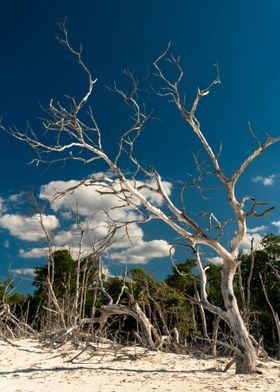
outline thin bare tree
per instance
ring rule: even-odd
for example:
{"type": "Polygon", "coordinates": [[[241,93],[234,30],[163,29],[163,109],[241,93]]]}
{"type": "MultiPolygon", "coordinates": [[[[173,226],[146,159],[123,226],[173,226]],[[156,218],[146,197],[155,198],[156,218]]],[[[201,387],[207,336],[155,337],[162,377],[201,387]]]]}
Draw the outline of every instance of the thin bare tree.
{"type": "Polygon", "coordinates": [[[274,321],[276,326],[278,342],[277,355],[278,360],[280,357],[280,321],[278,313],[275,310],[269,298],[266,287],[266,283],[261,273],[259,273],[259,276],[263,292],[267,303],[270,309],[273,316],[274,321]]]}
{"type": "MultiPolygon", "coordinates": [[[[97,80],[83,61],[82,48],[76,49],[71,45],[65,23],[61,23],[59,42],[66,47],[77,60],[88,79],[88,87],[81,99],[71,98],[69,106],[64,106],[59,102],[50,101],[47,118],[43,123],[44,132],[51,134],[47,139],[30,128],[23,132],[15,128],[2,127],[17,139],[26,142],[33,148],[37,155],[35,163],[77,160],[86,164],[102,160],[115,177],[103,177],[102,182],[105,193],[113,194],[121,200],[121,204],[135,208],[143,221],[154,217],[160,220],[196,250],[197,262],[202,276],[201,295],[201,302],[207,309],[216,314],[228,324],[234,336],[236,348],[236,373],[254,373],[256,364],[256,351],[240,312],[233,287],[233,280],[240,262],[239,251],[241,243],[246,235],[246,221],[249,216],[260,217],[267,215],[273,209],[264,207],[263,212],[258,212],[258,207],[263,205],[250,196],[238,197],[236,193],[236,186],[239,179],[251,162],[271,146],[279,141],[280,137],[275,138],[268,135],[263,143],[252,133],[257,146],[231,175],[227,175],[220,164],[221,149],[215,153],[207,138],[207,132],[202,131],[197,115],[197,110],[201,102],[215,85],[220,83],[219,71],[217,66],[217,76],[206,88],[198,90],[192,103],[188,105],[180,86],[183,78],[184,72],[179,59],[170,54],[170,45],[153,63],[155,76],[160,85],[154,92],[159,95],[166,98],[174,104],[179,114],[197,137],[207,157],[212,168],[211,172],[223,187],[236,222],[236,228],[229,245],[225,246],[217,235],[208,229],[214,226],[222,233],[224,226],[210,210],[208,217],[208,224],[206,228],[189,213],[185,205],[184,188],[181,194],[181,205],[172,200],[159,173],[154,169],[145,169],[135,155],[135,144],[142,131],[152,116],[152,112],[147,112],[146,107],[139,98],[139,87],[141,83],[130,71],[124,71],[131,83],[131,89],[125,92],[115,83],[112,90],[121,97],[131,112],[132,124],[121,136],[117,152],[113,157],[104,150],[101,129],[89,104],[89,100],[94,91],[97,80]],[[224,309],[219,308],[208,301],[206,289],[207,275],[202,263],[198,246],[206,247],[215,252],[222,260],[221,290],[224,302],[224,309]],[[130,168],[133,164],[136,171],[128,176],[127,171],[122,168],[123,157],[130,158],[130,168]],[[165,60],[174,67],[175,77],[172,81],[164,65],[165,60]],[[162,199],[162,207],[151,198],[147,197],[147,192],[154,193],[162,199]],[[86,107],[90,121],[86,123],[84,112],[86,107]],[[147,181],[139,180],[139,175],[145,176],[147,181]]],[[[82,184],[100,187],[100,180],[93,177],[80,182],[82,184]]],[[[63,197],[62,193],[56,197],[63,197]]]]}

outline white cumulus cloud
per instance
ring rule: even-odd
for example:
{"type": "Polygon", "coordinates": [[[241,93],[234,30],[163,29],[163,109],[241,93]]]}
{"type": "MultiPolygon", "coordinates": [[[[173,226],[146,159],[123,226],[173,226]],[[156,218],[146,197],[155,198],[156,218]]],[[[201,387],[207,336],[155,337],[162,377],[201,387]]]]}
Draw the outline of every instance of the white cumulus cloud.
{"type": "Polygon", "coordinates": [[[117,260],[121,263],[136,264],[145,264],[152,259],[165,257],[169,255],[170,250],[171,246],[167,242],[163,240],[155,240],[147,242],[141,241],[137,244],[127,249],[123,250],[119,252],[109,253],[109,259],[113,260],[117,260]]]}
{"type": "Polygon", "coordinates": [[[30,250],[21,249],[20,248],[19,253],[22,258],[30,259],[33,258],[43,258],[47,256],[49,252],[50,249],[46,247],[41,247],[43,248],[33,248],[30,250]]]}
{"type": "MultiPolygon", "coordinates": [[[[82,230],[83,234],[82,247],[82,257],[93,252],[93,244],[101,244],[110,232],[114,231],[114,235],[110,245],[104,252],[104,259],[117,261],[121,263],[144,264],[153,259],[168,256],[170,247],[167,242],[162,239],[155,239],[147,242],[144,237],[144,232],[140,224],[142,217],[133,207],[125,205],[124,201],[114,194],[102,194],[102,190],[108,191],[105,181],[109,182],[116,190],[120,190],[120,183],[105,173],[97,173],[98,183],[92,185],[88,182],[82,185],[78,180],[60,181],[53,181],[41,187],[39,197],[43,200],[48,201],[54,215],[61,223],[62,230],[56,225],[56,230],[52,237],[53,250],[64,248],[69,249],[74,259],[78,256],[82,230]],[[60,193],[64,195],[53,203],[54,196],[60,193]]],[[[8,223],[2,222],[2,227],[8,228],[12,234],[22,239],[33,238],[33,240],[40,238],[38,230],[26,231],[26,227],[30,227],[30,222],[24,222],[24,226],[15,224],[12,220],[12,216],[9,216],[8,223]]],[[[153,181],[139,182],[135,186],[141,186],[140,192],[150,201],[159,207],[163,203],[162,197],[152,190],[157,187],[153,181]],[[145,188],[147,185],[150,189],[145,188]]],[[[24,258],[40,258],[48,254],[48,249],[37,247],[30,249],[22,249],[19,254],[24,258]]],[[[162,182],[166,193],[170,195],[172,187],[170,182],[162,182]]],[[[138,200],[133,200],[134,204],[139,205],[138,200]]]]}
{"type": "Polygon", "coordinates": [[[262,226],[258,226],[253,228],[247,228],[247,233],[251,235],[257,233],[265,233],[265,231],[266,231],[268,227],[264,225],[260,225],[262,226]]]}
{"type": "Polygon", "coordinates": [[[244,251],[242,252],[248,254],[251,252],[251,242],[253,237],[254,239],[254,244],[253,242],[254,250],[260,248],[260,243],[263,238],[263,235],[257,233],[253,235],[247,234],[244,238],[240,245],[240,250],[244,251]]]}
{"type": "Polygon", "coordinates": [[[272,174],[266,177],[261,176],[257,176],[252,178],[252,181],[256,183],[261,183],[265,186],[272,186],[274,185],[274,181],[276,176],[275,174],[272,174]]]}
{"type": "Polygon", "coordinates": [[[10,269],[9,271],[14,274],[19,275],[28,275],[32,276],[35,275],[34,269],[30,268],[23,268],[19,269],[10,269]]]}
{"type": "MultiPolygon", "coordinates": [[[[54,211],[62,210],[64,213],[71,211],[76,214],[77,213],[82,216],[89,216],[98,211],[111,211],[112,216],[114,219],[118,219],[118,215],[123,213],[126,210],[123,206],[125,202],[114,194],[110,194],[106,183],[101,181],[90,186],[90,183],[80,184],[80,182],[76,180],[71,180],[67,181],[53,181],[41,187],[39,197],[44,200],[52,201],[55,196],[60,193],[66,193],[54,203],[51,204],[54,211]],[[70,192],[65,192],[70,189],[74,190],[70,192]],[[102,194],[102,192],[107,192],[107,194],[102,194]]],[[[156,188],[154,181],[146,181],[148,182],[136,181],[136,187],[147,185],[150,189],[144,187],[140,191],[148,200],[158,205],[161,205],[163,201],[161,195],[151,190],[151,189],[156,188]]],[[[162,184],[167,195],[170,195],[172,187],[171,183],[163,181],[162,184]]],[[[116,190],[120,190],[120,185],[118,181],[111,182],[112,187],[116,190]]],[[[140,205],[137,200],[132,199],[135,204],[140,205]]],[[[134,186],[134,182],[132,181],[129,183],[134,186]]]]}
{"type": "Polygon", "coordinates": [[[223,260],[222,257],[218,256],[214,256],[214,257],[207,258],[207,260],[211,263],[216,265],[220,265],[223,264],[223,260]]]}
{"type": "Polygon", "coordinates": [[[274,225],[278,230],[278,233],[280,233],[280,219],[279,221],[275,221],[271,222],[273,226],[274,225]]]}
{"type": "MultiPolygon", "coordinates": [[[[40,215],[36,214],[32,216],[26,216],[18,214],[6,214],[0,217],[0,227],[8,230],[10,234],[22,240],[31,241],[37,241],[45,237],[45,234],[41,226],[40,221],[40,215]]],[[[51,230],[55,229],[59,226],[59,222],[55,215],[41,215],[42,221],[47,230],[51,230]]]]}

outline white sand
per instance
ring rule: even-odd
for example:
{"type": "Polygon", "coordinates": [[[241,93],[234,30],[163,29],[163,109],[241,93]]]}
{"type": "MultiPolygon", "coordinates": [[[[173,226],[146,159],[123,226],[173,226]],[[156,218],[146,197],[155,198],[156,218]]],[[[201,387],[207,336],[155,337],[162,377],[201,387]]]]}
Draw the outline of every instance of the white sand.
{"type": "MultiPolygon", "coordinates": [[[[80,392],[78,391],[88,392],[165,391],[183,392],[210,391],[224,392],[229,391],[267,391],[280,392],[280,362],[260,362],[257,368],[264,373],[260,375],[244,376],[234,374],[234,369],[230,369],[227,373],[218,372],[228,361],[224,358],[214,359],[210,357],[198,358],[188,355],[180,355],[161,353],[150,353],[137,359],[129,358],[122,350],[116,355],[104,355],[99,351],[95,352],[92,358],[87,359],[94,351],[88,350],[73,363],[69,361],[77,352],[68,345],[56,350],[43,348],[36,340],[19,340],[13,341],[19,347],[13,347],[0,339],[0,392],[80,392]]],[[[130,353],[135,353],[135,348],[131,348],[130,353]]],[[[136,353],[140,353],[141,349],[137,348],[136,353]]]]}

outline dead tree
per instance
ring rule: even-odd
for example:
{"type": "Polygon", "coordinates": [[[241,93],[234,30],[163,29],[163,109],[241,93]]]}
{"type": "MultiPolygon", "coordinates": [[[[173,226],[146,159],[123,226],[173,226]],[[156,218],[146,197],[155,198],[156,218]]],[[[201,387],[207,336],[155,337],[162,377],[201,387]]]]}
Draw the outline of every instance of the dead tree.
{"type": "Polygon", "coordinates": [[[93,330],[95,337],[102,336],[104,329],[109,318],[116,316],[129,316],[134,319],[139,327],[139,333],[134,330],[134,334],[140,344],[147,349],[154,350],[160,346],[161,341],[161,337],[158,332],[144,312],[137,301],[136,301],[126,285],[126,274],[123,278],[122,286],[118,295],[118,297],[115,302],[111,295],[105,288],[102,275],[101,254],[97,256],[99,265],[97,279],[99,289],[106,299],[107,304],[100,307],[97,310],[100,315],[101,316],[97,317],[95,311],[90,318],[81,320],[81,325],[88,324],[100,324],[97,329],[93,330]],[[124,293],[126,292],[128,299],[128,304],[121,304],[120,302],[124,293]]]}
{"type": "MultiPolygon", "coordinates": [[[[246,221],[249,216],[259,217],[267,215],[273,208],[268,208],[260,213],[256,210],[260,204],[252,196],[237,197],[235,190],[237,182],[252,161],[280,139],[267,135],[264,142],[260,142],[252,131],[252,136],[258,145],[231,175],[227,175],[220,164],[220,151],[215,153],[207,138],[207,132],[203,132],[199,121],[196,116],[199,104],[215,85],[220,83],[219,73],[217,68],[217,77],[208,87],[198,90],[192,104],[188,105],[180,90],[180,86],[184,73],[179,60],[171,55],[169,46],[154,62],[155,75],[161,86],[155,91],[159,95],[165,97],[175,105],[180,115],[200,142],[212,168],[212,173],[223,187],[236,222],[236,229],[229,246],[225,246],[222,242],[189,213],[184,204],[184,191],[181,195],[182,205],[178,206],[171,199],[158,172],[154,169],[147,169],[141,166],[134,153],[135,143],[153,114],[147,113],[145,105],[139,100],[139,82],[130,71],[125,71],[131,83],[132,89],[126,93],[115,84],[112,90],[121,97],[132,113],[132,124],[121,136],[117,153],[113,158],[103,148],[101,129],[88,103],[97,82],[82,59],[82,48],[74,49],[69,41],[67,28],[62,22],[60,26],[62,35],[59,39],[60,43],[66,47],[77,60],[88,79],[88,87],[81,99],[71,98],[70,105],[66,107],[51,100],[48,109],[48,117],[43,123],[44,131],[50,132],[52,143],[41,137],[30,128],[23,132],[14,128],[1,127],[17,139],[28,143],[37,154],[36,164],[51,160],[55,162],[59,161],[76,160],[87,163],[101,160],[114,175],[113,179],[105,177],[100,181],[92,178],[80,182],[89,186],[104,185],[104,193],[114,194],[121,200],[122,204],[135,208],[141,219],[155,217],[171,228],[186,242],[195,247],[199,245],[214,251],[221,259],[223,263],[221,282],[221,287],[224,303],[224,310],[210,304],[202,287],[201,303],[208,309],[216,314],[228,324],[234,336],[236,347],[236,373],[251,373],[255,371],[256,353],[247,329],[240,313],[233,287],[233,280],[240,262],[239,255],[240,245],[246,234],[246,221]],[[136,172],[128,177],[126,170],[122,169],[121,163],[124,157],[128,157],[136,172]],[[174,82],[165,73],[163,63],[166,60],[173,65],[176,74],[174,82]],[[154,193],[161,197],[164,208],[159,206],[153,199],[147,197],[147,192],[154,193]],[[87,106],[90,122],[86,123],[85,116],[81,115],[87,106]],[[147,178],[146,182],[137,180],[139,173],[147,178]]],[[[209,222],[216,220],[214,213],[209,212],[209,222]]],[[[201,266],[202,279],[206,283],[206,274],[201,266]]],[[[217,223],[221,230],[223,226],[217,223]]]]}

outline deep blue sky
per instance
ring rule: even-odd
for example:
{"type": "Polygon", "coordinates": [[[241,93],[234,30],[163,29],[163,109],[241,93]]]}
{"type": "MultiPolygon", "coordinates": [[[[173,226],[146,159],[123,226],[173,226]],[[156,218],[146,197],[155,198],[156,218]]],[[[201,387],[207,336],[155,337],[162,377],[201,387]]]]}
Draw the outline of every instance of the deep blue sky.
{"type": "MultiPolygon", "coordinates": [[[[42,115],[39,104],[46,107],[50,98],[59,99],[65,95],[79,95],[83,90],[85,79],[65,49],[59,46],[54,38],[58,31],[56,24],[67,16],[71,35],[75,44],[83,43],[86,62],[98,78],[98,86],[93,101],[97,117],[102,124],[107,138],[107,147],[111,150],[116,129],[122,127],[124,112],[115,98],[111,96],[103,86],[112,84],[113,80],[122,80],[121,70],[127,67],[135,70],[140,76],[145,74],[155,58],[163,51],[168,41],[172,40],[172,52],[181,56],[185,72],[184,87],[188,97],[192,98],[198,86],[204,87],[216,75],[212,63],[219,62],[222,85],[214,89],[203,103],[199,113],[202,125],[215,150],[223,142],[224,150],[221,161],[230,173],[255,145],[247,130],[247,124],[250,120],[256,133],[262,139],[266,131],[275,136],[279,134],[280,48],[280,4],[278,0],[234,0],[150,0],[56,1],[12,1],[1,3],[0,26],[0,84],[1,88],[0,115],[5,125],[15,124],[22,129],[28,120],[36,130],[41,122],[36,119],[42,115]]],[[[163,122],[153,124],[145,133],[138,146],[138,153],[143,162],[153,164],[167,180],[180,180],[191,170],[191,157],[199,148],[193,136],[172,107],[161,100],[151,101],[163,122]]],[[[0,195],[4,201],[11,195],[34,188],[53,180],[83,178],[94,169],[78,165],[51,168],[46,171],[41,167],[37,168],[26,164],[33,158],[31,150],[3,133],[1,137],[1,178],[0,195]]],[[[249,222],[252,228],[263,224],[268,226],[267,230],[277,232],[277,227],[269,224],[280,220],[279,203],[280,178],[279,159],[280,145],[272,148],[251,167],[240,183],[240,191],[257,195],[259,199],[272,203],[276,208],[275,213],[263,222],[249,222]],[[268,178],[273,175],[272,184],[264,186],[261,179],[257,182],[251,181],[258,176],[268,178]]],[[[34,267],[39,260],[22,260],[18,255],[18,248],[24,248],[24,242],[10,236],[7,230],[2,229],[0,233],[1,256],[0,279],[7,276],[7,269],[34,267]]],[[[157,276],[162,277],[170,270],[169,262],[157,260],[149,263],[148,267],[159,271],[157,276]]],[[[221,204],[219,192],[215,204],[221,204]]],[[[196,200],[191,207],[197,209],[196,200]]],[[[18,279],[19,288],[24,288],[18,279]]],[[[26,209],[20,213],[30,213],[26,209]]],[[[13,213],[11,205],[8,212],[13,213]]],[[[118,271],[115,264],[113,270],[118,271]]]]}

